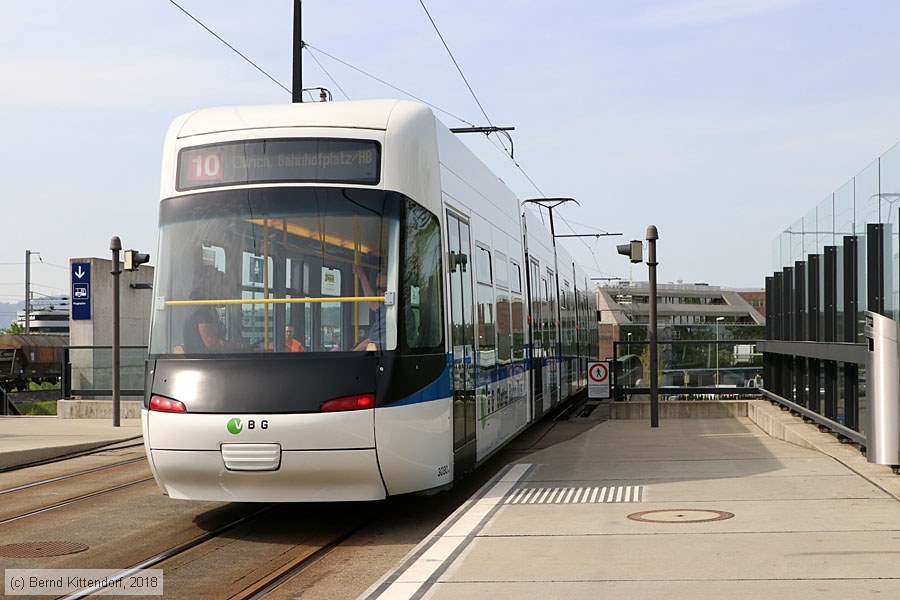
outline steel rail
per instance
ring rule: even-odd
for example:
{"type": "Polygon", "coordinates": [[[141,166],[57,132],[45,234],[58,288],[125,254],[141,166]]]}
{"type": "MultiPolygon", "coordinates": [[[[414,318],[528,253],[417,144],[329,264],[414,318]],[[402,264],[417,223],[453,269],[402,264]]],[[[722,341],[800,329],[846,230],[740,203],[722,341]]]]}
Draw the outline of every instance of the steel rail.
{"type": "MultiPolygon", "coordinates": [[[[255,511],[217,529],[206,533],[164,552],[158,554],[133,566],[108,576],[109,580],[123,579],[140,571],[147,569],[176,556],[219,536],[257,517],[270,509],[273,505],[269,504],[255,511]]],[[[105,589],[100,586],[95,586],[90,588],[83,588],[64,598],[64,600],[78,600],[105,589]]]]}
{"type": "Polygon", "coordinates": [[[0,490],[0,495],[6,494],[31,488],[61,481],[101,471],[126,465],[143,460],[147,460],[146,456],[129,459],[125,461],[97,467],[81,471],[26,484],[12,488],[0,490]]]}
{"type": "Polygon", "coordinates": [[[83,501],[101,496],[137,485],[148,481],[152,481],[153,477],[146,478],[97,491],[86,494],[52,505],[17,515],[0,521],[0,526],[33,516],[75,504],[83,501]]]}

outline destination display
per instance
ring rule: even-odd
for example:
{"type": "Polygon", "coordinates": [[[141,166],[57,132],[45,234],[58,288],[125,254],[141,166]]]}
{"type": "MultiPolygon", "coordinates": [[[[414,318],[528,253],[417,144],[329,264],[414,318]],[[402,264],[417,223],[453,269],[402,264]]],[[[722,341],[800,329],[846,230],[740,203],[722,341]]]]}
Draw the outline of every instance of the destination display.
{"type": "Polygon", "coordinates": [[[371,140],[324,139],[305,138],[241,141],[182,149],[179,154],[176,189],[182,191],[200,188],[255,183],[310,182],[377,184],[380,178],[380,143],[371,140]]]}

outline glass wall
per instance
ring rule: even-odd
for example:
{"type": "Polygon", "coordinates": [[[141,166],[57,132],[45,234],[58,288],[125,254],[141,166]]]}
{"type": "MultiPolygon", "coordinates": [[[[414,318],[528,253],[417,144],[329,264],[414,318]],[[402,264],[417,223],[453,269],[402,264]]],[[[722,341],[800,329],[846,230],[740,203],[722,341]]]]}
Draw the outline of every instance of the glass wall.
{"type": "Polygon", "coordinates": [[[786,267],[795,267],[798,261],[805,262],[811,254],[823,254],[826,246],[843,246],[845,236],[857,236],[859,269],[858,296],[858,307],[860,314],[866,309],[867,276],[866,271],[867,237],[867,225],[877,223],[884,224],[884,270],[881,275],[885,284],[884,295],[884,312],[896,319],[900,319],[900,143],[864,169],[856,176],[824,199],[813,209],[785,229],[772,241],[773,271],[779,271],[786,267]]]}
{"type": "Polygon", "coordinates": [[[784,229],[772,242],[774,277],[767,278],[768,292],[774,303],[767,305],[767,320],[772,320],[769,336],[774,343],[766,346],[766,388],[850,428],[864,433],[866,411],[864,312],[875,311],[900,321],[900,148],[898,144],[824,199],[810,211],[784,229]],[[838,351],[813,342],[831,341],[854,344],[838,351]]]}

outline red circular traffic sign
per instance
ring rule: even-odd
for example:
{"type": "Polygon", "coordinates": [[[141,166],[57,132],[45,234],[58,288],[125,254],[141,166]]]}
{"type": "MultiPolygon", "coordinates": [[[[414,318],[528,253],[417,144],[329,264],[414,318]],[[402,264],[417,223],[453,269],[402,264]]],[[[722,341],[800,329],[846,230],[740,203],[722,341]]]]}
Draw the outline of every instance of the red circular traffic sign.
{"type": "Polygon", "coordinates": [[[609,373],[607,366],[603,363],[597,363],[590,368],[589,372],[589,376],[592,381],[599,383],[606,381],[609,373]]]}

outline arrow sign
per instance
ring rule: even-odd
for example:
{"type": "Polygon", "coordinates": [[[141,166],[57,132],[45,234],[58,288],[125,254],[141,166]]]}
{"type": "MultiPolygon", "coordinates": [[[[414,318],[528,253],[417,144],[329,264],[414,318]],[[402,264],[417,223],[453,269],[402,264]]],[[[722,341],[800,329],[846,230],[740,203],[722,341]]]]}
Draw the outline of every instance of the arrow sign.
{"type": "Polygon", "coordinates": [[[71,316],[72,320],[91,320],[90,263],[73,262],[71,265],[71,316]]]}

